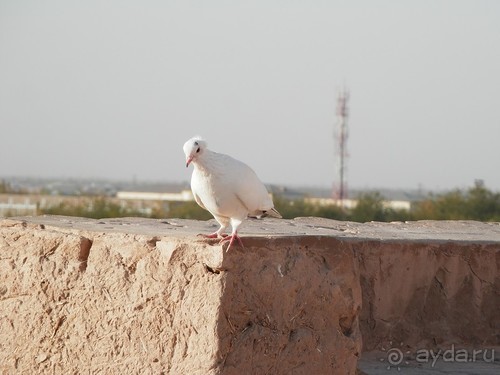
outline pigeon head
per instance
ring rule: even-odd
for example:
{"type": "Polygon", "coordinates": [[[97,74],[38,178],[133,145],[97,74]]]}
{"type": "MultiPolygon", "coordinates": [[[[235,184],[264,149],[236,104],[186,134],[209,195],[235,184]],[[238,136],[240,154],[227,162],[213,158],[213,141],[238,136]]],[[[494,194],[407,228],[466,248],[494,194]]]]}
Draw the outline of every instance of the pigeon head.
{"type": "Polygon", "coordinates": [[[186,142],[183,147],[184,152],[186,157],[186,167],[188,167],[191,162],[195,161],[202,155],[205,150],[207,146],[206,142],[199,137],[193,137],[186,142]]]}

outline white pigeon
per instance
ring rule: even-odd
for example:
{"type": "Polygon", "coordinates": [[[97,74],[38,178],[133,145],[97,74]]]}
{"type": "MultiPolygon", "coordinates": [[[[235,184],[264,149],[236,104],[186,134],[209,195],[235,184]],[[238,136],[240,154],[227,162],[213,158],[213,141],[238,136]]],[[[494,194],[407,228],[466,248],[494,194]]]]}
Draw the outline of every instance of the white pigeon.
{"type": "Polygon", "coordinates": [[[228,250],[236,239],[243,248],[243,244],[237,233],[239,227],[248,216],[260,217],[269,216],[281,218],[280,214],[274,208],[273,202],[266,189],[255,173],[248,165],[229,156],[209,150],[205,141],[199,137],[193,137],[186,142],[183,147],[186,158],[186,168],[190,163],[194,165],[191,181],[191,187],[196,203],[211,213],[221,226],[217,231],[209,235],[203,235],[209,238],[222,238],[220,242],[230,240],[228,250]],[[229,223],[233,229],[230,236],[223,234],[229,223]]]}

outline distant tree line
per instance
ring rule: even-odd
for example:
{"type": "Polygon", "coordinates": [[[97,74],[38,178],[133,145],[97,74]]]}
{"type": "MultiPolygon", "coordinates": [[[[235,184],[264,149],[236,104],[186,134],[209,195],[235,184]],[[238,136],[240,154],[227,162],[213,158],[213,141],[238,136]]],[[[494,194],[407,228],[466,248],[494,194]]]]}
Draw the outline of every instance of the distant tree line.
{"type": "Polygon", "coordinates": [[[442,195],[432,195],[427,199],[417,203],[411,213],[410,220],[421,220],[425,219],[434,220],[475,220],[487,222],[496,222],[500,221],[500,193],[496,193],[489,190],[481,184],[476,184],[476,186],[464,192],[460,190],[456,190],[442,195]]]}
{"type": "Polygon", "coordinates": [[[9,193],[13,190],[11,188],[9,184],[9,183],[6,182],[2,180],[0,180],[0,194],[9,193]]]}
{"type": "MultiPolygon", "coordinates": [[[[500,193],[494,193],[478,183],[476,186],[465,191],[458,190],[436,195],[432,194],[423,200],[412,204],[411,211],[388,208],[383,204],[385,199],[379,192],[372,192],[363,194],[359,197],[357,206],[349,210],[333,205],[319,205],[310,203],[303,199],[295,200],[288,200],[279,196],[274,196],[274,202],[277,209],[286,219],[311,216],[360,222],[377,221],[385,222],[398,221],[427,220],[461,220],[500,221],[500,193]]],[[[98,218],[137,216],[156,218],[165,218],[169,217],[205,220],[212,218],[211,214],[201,208],[194,202],[185,202],[173,204],[166,208],[159,205],[148,214],[132,208],[122,206],[105,197],[93,197],[90,204],[86,202],[79,205],[69,205],[62,203],[58,206],[41,210],[40,214],[52,214],[98,218]]]]}
{"type": "Polygon", "coordinates": [[[72,216],[92,218],[98,219],[105,218],[128,217],[133,217],[144,216],[140,211],[126,207],[113,202],[107,197],[94,197],[77,204],[71,204],[64,201],[57,205],[47,208],[40,209],[40,214],[72,216]]]}

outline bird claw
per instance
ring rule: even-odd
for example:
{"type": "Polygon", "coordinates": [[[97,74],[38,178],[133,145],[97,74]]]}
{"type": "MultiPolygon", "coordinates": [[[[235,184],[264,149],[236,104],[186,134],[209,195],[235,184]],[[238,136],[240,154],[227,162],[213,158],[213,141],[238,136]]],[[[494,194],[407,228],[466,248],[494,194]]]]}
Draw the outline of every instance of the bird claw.
{"type": "Polygon", "coordinates": [[[234,234],[227,236],[221,239],[219,243],[222,243],[226,241],[229,241],[229,244],[226,250],[226,252],[229,251],[229,250],[235,239],[236,239],[242,248],[244,248],[243,242],[242,241],[240,237],[235,233],[234,234]]]}
{"type": "Polygon", "coordinates": [[[236,233],[231,235],[224,234],[220,234],[216,232],[209,234],[198,234],[198,236],[209,239],[220,239],[219,243],[221,244],[226,241],[229,241],[229,244],[226,250],[226,252],[228,251],[235,240],[237,240],[241,247],[244,248],[244,247],[243,243],[241,239],[236,233]]]}

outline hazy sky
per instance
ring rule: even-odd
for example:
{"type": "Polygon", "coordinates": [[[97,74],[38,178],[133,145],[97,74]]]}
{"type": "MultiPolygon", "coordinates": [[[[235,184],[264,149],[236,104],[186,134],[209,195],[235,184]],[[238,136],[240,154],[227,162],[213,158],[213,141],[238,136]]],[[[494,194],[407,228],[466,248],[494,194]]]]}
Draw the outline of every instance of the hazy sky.
{"type": "Polygon", "coordinates": [[[182,144],[195,133],[205,137],[211,149],[232,155],[252,166],[264,182],[329,187],[335,181],[333,128],[337,93],[344,85],[351,91],[348,178],[350,187],[393,187],[439,189],[471,186],[476,178],[484,179],[488,188],[500,190],[500,1],[465,0],[433,1],[254,1],[106,1],[0,0],[0,176],[82,177],[184,181],[190,178],[191,168],[186,170],[182,144]]]}

